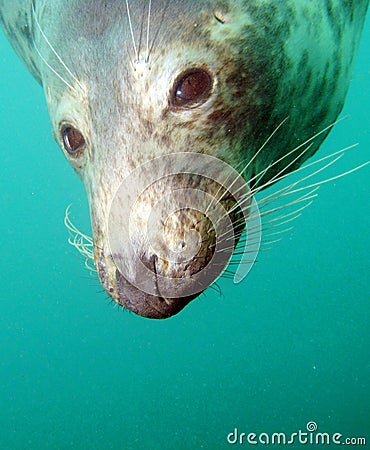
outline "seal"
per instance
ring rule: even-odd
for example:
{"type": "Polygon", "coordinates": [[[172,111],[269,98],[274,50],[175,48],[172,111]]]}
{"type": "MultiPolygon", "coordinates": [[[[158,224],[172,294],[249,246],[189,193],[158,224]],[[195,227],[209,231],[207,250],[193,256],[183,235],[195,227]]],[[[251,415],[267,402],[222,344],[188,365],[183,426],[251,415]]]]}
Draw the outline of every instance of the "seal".
{"type": "MultiPolygon", "coordinates": [[[[295,171],[317,151],[342,109],[369,0],[287,0],[279,3],[271,0],[155,0],[151,1],[93,0],[86,2],[79,0],[0,0],[0,19],[3,30],[16,51],[45,92],[55,138],[71,165],[85,185],[90,206],[93,239],[86,238],[82,251],[93,259],[102,284],[109,295],[120,305],[140,315],[151,318],[167,318],[178,312],[216,279],[227,265],[244,229],[257,216],[253,209],[254,194],[295,171]]],[[[66,223],[78,235],[67,214],[66,223]]]]}

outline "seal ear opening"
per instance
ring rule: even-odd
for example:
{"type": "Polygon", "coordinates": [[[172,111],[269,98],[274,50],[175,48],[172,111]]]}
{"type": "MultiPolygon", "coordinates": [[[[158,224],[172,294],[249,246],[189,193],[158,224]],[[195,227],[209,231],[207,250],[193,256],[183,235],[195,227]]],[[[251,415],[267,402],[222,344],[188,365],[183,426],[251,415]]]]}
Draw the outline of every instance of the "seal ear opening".
{"type": "Polygon", "coordinates": [[[225,24],[227,20],[225,14],[221,11],[217,9],[213,11],[214,18],[220,23],[223,24],[225,24]]]}

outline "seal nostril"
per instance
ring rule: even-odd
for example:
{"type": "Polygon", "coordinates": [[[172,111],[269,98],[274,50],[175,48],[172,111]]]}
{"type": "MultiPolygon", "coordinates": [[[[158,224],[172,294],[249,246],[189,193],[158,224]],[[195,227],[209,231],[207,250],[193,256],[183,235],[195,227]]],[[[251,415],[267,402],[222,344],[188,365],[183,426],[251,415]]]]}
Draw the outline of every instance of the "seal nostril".
{"type": "Polygon", "coordinates": [[[149,260],[151,264],[150,264],[153,269],[154,272],[157,276],[157,270],[156,265],[158,261],[158,256],[155,254],[153,254],[150,258],[149,260]]]}

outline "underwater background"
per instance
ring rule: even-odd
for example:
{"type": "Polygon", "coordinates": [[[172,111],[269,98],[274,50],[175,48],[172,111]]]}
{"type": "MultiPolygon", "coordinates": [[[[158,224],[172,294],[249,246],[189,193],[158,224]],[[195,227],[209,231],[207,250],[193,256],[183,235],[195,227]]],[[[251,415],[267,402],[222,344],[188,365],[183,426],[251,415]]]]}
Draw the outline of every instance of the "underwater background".
{"type": "MultiPolygon", "coordinates": [[[[84,268],[83,260],[67,242],[68,234],[63,222],[66,207],[72,202],[72,218],[81,230],[89,230],[89,216],[84,188],[53,140],[43,93],[1,34],[0,127],[1,131],[0,224],[0,449],[225,449],[230,447],[226,437],[235,429],[247,433],[297,432],[313,420],[321,432],[340,433],[345,437],[365,437],[370,449],[370,262],[369,167],[322,186],[319,196],[295,223],[294,229],[270,250],[260,253],[257,262],[243,283],[234,286],[232,281],[223,279],[217,282],[223,294],[211,289],[173,318],[163,321],[143,319],[113,306],[94,277],[84,268]]],[[[350,169],[370,159],[370,22],[368,17],[347,101],[341,116],[349,116],[336,126],[317,155],[321,156],[358,142],[360,146],[350,152],[322,176],[329,177],[350,169]]],[[[291,448],[301,448],[297,442],[291,448]]]]}

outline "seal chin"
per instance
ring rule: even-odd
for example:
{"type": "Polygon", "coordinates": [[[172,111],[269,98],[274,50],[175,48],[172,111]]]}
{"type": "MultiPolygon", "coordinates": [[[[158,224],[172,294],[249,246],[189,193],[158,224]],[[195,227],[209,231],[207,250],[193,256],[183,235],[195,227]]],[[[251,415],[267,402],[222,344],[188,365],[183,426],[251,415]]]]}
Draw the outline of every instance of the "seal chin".
{"type": "Polygon", "coordinates": [[[134,286],[128,281],[124,277],[118,269],[116,272],[116,282],[119,300],[117,301],[125,308],[143,317],[154,319],[165,319],[177,314],[180,311],[190,302],[197,297],[199,293],[193,295],[182,297],[169,299],[159,296],[152,295],[142,291],[134,286]]]}

